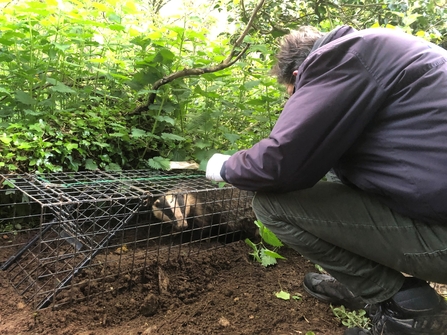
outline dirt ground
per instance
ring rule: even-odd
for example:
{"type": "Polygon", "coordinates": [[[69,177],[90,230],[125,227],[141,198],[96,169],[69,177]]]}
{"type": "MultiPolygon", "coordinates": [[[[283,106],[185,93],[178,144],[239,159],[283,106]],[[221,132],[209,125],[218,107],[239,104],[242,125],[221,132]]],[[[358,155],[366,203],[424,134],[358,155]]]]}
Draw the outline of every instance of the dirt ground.
{"type": "Polygon", "coordinates": [[[119,287],[118,283],[109,282],[111,293],[98,295],[88,300],[67,305],[58,310],[48,308],[36,311],[24,304],[22,298],[10,287],[6,274],[0,272],[0,334],[105,335],[127,334],[132,335],[164,334],[169,335],[221,334],[280,335],[312,333],[317,334],[342,335],[345,329],[332,313],[330,306],[319,302],[305,293],[301,285],[304,273],[315,270],[314,266],[292,250],[283,247],[280,253],[287,258],[276,265],[265,268],[255,262],[249,254],[250,249],[244,242],[239,241],[218,249],[207,251],[188,257],[183,257],[155,266],[150,266],[133,278],[126,279],[133,284],[122,290],[113,290],[114,286],[119,287]],[[281,300],[274,295],[283,290],[300,299],[281,300]]]}

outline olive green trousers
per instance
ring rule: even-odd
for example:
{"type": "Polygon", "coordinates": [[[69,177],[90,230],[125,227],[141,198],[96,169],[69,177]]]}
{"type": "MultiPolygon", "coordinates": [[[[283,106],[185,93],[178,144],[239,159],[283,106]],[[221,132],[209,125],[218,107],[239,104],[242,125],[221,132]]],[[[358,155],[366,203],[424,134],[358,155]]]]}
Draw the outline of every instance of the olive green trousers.
{"type": "Polygon", "coordinates": [[[319,265],[339,281],[345,285],[355,294],[362,297],[367,303],[378,303],[392,297],[402,286],[404,279],[403,273],[428,281],[447,284],[447,223],[436,225],[423,223],[398,214],[382,204],[373,196],[342,184],[322,181],[316,184],[313,188],[281,194],[257,192],[253,201],[253,208],[258,219],[281,239],[283,243],[294,249],[312,262],[319,265]]]}

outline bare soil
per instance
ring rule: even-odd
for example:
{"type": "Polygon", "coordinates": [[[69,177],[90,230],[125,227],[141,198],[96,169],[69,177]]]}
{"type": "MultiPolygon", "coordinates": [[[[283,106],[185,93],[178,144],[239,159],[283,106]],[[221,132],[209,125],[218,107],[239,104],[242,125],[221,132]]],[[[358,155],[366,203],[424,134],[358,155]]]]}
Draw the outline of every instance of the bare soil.
{"type": "Polygon", "coordinates": [[[150,266],[131,278],[125,275],[119,276],[116,283],[111,281],[104,284],[110,286],[110,292],[92,297],[88,300],[65,305],[59,310],[48,308],[36,311],[23,303],[23,299],[12,288],[5,273],[0,272],[0,334],[105,335],[127,334],[132,335],[164,334],[168,335],[223,334],[277,335],[314,333],[319,334],[342,335],[345,329],[335,317],[329,306],[307,295],[302,288],[302,281],[305,273],[316,270],[314,266],[292,250],[284,248],[279,252],[288,259],[266,269],[254,261],[249,254],[250,249],[244,242],[240,241],[215,250],[205,251],[189,257],[184,257],[150,266]],[[282,290],[301,297],[298,299],[283,300],[276,297],[274,293],[282,290]],[[125,289],[113,289],[121,286],[123,279],[129,283],[125,289]]]}

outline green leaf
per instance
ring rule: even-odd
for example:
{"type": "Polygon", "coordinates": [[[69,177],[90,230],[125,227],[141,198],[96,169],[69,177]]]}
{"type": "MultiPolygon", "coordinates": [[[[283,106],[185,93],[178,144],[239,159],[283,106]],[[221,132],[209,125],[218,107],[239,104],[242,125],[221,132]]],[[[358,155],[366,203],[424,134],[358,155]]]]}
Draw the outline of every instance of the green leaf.
{"type": "Polygon", "coordinates": [[[240,136],[236,134],[224,134],[225,138],[226,138],[231,142],[229,143],[234,144],[239,138],[240,140],[240,136]]]}
{"type": "Polygon", "coordinates": [[[265,55],[269,54],[269,49],[264,45],[252,45],[250,48],[251,50],[260,52],[265,55]]]}
{"type": "Polygon", "coordinates": [[[266,249],[261,249],[260,253],[261,263],[264,267],[267,267],[271,265],[276,265],[277,263],[277,262],[276,258],[272,257],[267,254],[266,253],[266,249]]]}
{"type": "MultiPolygon", "coordinates": [[[[9,117],[15,114],[14,109],[9,107],[3,106],[1,106],[0,109],[0,119],[3,118],[9,117]]],[[[1,123],[0,122],[0,127],[3,128],[7,128],[7,127],[9,124],[5,122],[1,123]]]]}
{"type": "Polygon", "coordinates": [[[175,123],[175,121],[172,117],[159,115],[160,116],[154,116],[154,120],[155,119],[158,121],[169,123],[169,124],[174,125],[175,123]]]}
{"type": "Polygon", "coordinates": [[[144,50],[147,46],[151,44],[151,39],[149,38],[145,38],[142,36],[138,36],[136,37],[129,42],[139,46],[144,50]]]}
{"type": "Polygon", "coordinates": [[[30,124],[29,127],[30,130],[34,130],[37,134],[43,134],[44,130],[44,128],[45,124],[43,122],[39,122],[39,123],[30,124]]]}
{"type": "Polygon", "coordinates": [[[161,138],[165,140],[183,141],[185,141],[185,138],[174,134],[166,133],[162,133],[161,138]]]}
{"type": "Polygon", "coordinates": [[[291,297],[293,298],[291,299],[297,300],[301,300],[302,299],[302,295],[298,293],[297,293],[291,297]]]}
{"type": "Polygon", "coordinates": [[[116,73],[109,73],[109,75],[113,77],[118,79],[129,80],[129,77],[122,74],[116,73]]]}
{"type": "Polygon", "coordinates": [[[101,11],[102,11],[106,12],[110,10],[110,7],[108,7],[104,4],[97,2],[92,2],[91,5],[101,11]]]}
{"type": "Polygon", "coordinates": [[[196,38],[197,39],[202,41],[206,41],[207,39],[207,37],[205,35],[192,30],[187,30],[186,33],[187,38],[193,40],[196,38]]]}
{"type": "Polygon", "coordinates": [[[77,93],[77,92],[66,85],[60,82],[57,83],[57,84],[51,87],[50,88],[51,91],[61,93],[71,93],[69,94],[77,93]]]}
{"type": "Polygon", "coordinates": [[[148,134],[147,133],[147,132],[141,129],[136,128],[132,128],[132,135],[130,136],[137,138],[143,137],[148,134]]]}
{"type": "Polygon", "coordinates": [[[182,27],[176,26],[171,26],[170,28],[169,26],[169,30],[171,30],[177,33],[178,35],[182,35],[184,32],[186,30],[182,27]]]}
{"type": "Polygon", "coordinates": [[[262,235],[262,239],[267,243],[272,246],[277,247],[279,247],[283,246],[283,243],[277,238],[275,234],[268,229],[269,228],[264,227],[262,235]]]}
{"type": "Polygon", "coordinates": [[[18,149],[22,149],[27,150],[33,147],[31,144],[32,143],[26,142],[22,142],[18,147],[18,149]]]}
{"type": "Polygon", "coordinates": [[[7,89],[3,87],[0,87],[0,93],[5,93],[6,95],[10,95],[10,91],[7,89]]]}
{"type": "Polygon", "coordinates": [[[257,245],[253,243],[250,239],[247,238],[244,240],[246,244],[250,246],[253,250],[257,252],[258,250],[257,246],[255,246],[257,245]]]}
{"type": "Polygon", "coordinates": [[[24,113],[27,115],[38,116],[45,114],[41,111],[37,111],[28,109],[24,109],[24,113]]]}
{"type": "Polygon", "coordinates": [[[248,90],[249,90],[260,85],[260,81],[258,80],[254,81],[249,81],[244,83],[243,87],[248,90]]]}
{"type": "Polygon", "coordinates": [[[199,139],[195,144],[196,147],[200,149],[208,148],[212,146],[212,143],[210,142],[199,139]]]}
{"type": "Polygon", "coordinates": [[[98,168],[97,164],[91,159],[87,159],[85,164],[85,168],[88,170],[97,170],[98,168]]]}
{"type": "Polygon", "coordinates": [[[78,171],[78,169],[80,165],[79,161],[72,159],[74,158],[70,155],[68,155],[67,158],[69,160],[71,168],[75,171],[78,171]]]}
{"type": "Polygon", "coordinates": [[[176,55],[169,50],[165,48],[163,48],[159,50],[159,54],[164,62],[168,63],[173,61],[176,55]]]}
{"type": "Polygon", "coordinates": [[[66,150],[70,152],[74,149],[77,149],[78,147],[78,143],[65,143],[65,148],[68,149],[66,150]]]}
{"type": "Polygon", "coordinates": [[[290,293],[280,290],[282,291],[275,293],[275,296],[280,299],[286,300],[290,300],[290,293]]]}
{"type": "Polygon", "coordinates": [[[12,139],[13,138],[7,137],[5,133],[4,132],[2,136],[0,136],[0,141],[7,145],[11,143],[12,139]]]}
{"type": "Polygon", "coordinates": [[[159,78],[160,80],[160,76],[156,71],[152,70],[153,71],[143,71],[136,73],[133,77],[131,81],[127,82],[127,83],[131,88],[140,90],[141,89],[146,85],[155,83],[159,78]]]}
{"type": "Polygon", "coordinates": [[[120,23],[122,20],[120,16],[114,13],[112,13],[108,15],[108,19],[113,22],[118,23],[120,23]]]}
{"type": "Polygon", "coordinates": [[[115,31],[124,31],[125,29],[125,27],[123,25],[119,24],[111,24],[113,25],[109,25],[108,28],[115,31]]]}
{"type": "Polygon", "coordinates": [[[107,60],[107,58],[102,57],[100,58],[95,58],[89,59],[89,62],[97,64],[102,64],[106,62],[107,60]]]}
{"type": "Polygon", "coordinates": [[[277,259],[286,259],[286,258],[275,252],[267,249],[266,248],[264,252],[267,256],[277,259]]]}
{"type": "Polygon", "coordinates": [[[276,236],[273,232],[272,232],[266,227],[258,220],[257,219],[254,223],[258,226],[260,235],[263,240],[270,245],[275,247],[279,247],[283,246],[283,244],[276,236]]]}
{"type": "Polygon", "coordinates": [[[112,137],[123,137],[127,135],[128,134],[126,134],[119,132],[113,132],[115,133],[110,133],[109,136],[112,137]]]}
{"type": "Polygon", "coordinates": [[[121,171],[122,169],[119,165],[114,163],[111,163],[107,165],[105,169],[107,170],[105,171],[121,171]]]}
{"type": "Polygon", "coordinates": [[[164,170],[168,170],[170,167],[170,162],[168,159],[161,157],[157,156],[148,160],[149,165],[151,168],[164,170]]]}
{"type": "Polygon", "coordinates": [[[257,262],[262,263],[262,261],[259,254],[259,250],[257,245],[252,242],[252,241],[247,238],[246,240],[245,238],[245,243],[250,246],[253,250],[253,252],[249,253],[249,254],[253,256],[257,262]]]}
{"type": "Polygon", "coordinates": [[[16,91],[15,94],[15,99],[19,102],[25,105],[32,105],[36,103],[36,101],[32,98],[30,94],[22,91],[16,91]]]}
{"type": "Polygon", "coordinates": [[[54,47],[59,50],[64,51],[69,49],[71,45],[67,44],[64,44],[54,43],[54,47]]]}

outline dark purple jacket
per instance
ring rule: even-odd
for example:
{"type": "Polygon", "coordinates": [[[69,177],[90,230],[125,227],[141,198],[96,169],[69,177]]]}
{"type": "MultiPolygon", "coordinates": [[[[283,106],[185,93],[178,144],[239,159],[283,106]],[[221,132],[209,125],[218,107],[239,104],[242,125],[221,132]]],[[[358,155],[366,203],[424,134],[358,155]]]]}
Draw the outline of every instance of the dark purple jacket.
{"type": "Polygon", "coordinates": [[[447,51],[416,37],[389,29],[371,29],[358,31],[345,27],[325,40],[319,48],[312,52],[300,67],[295,86],[296,91],[287,102],[270,135],[249,149],[237,152],[222,166],[221,175],[226,181],[243,190],[285,192],[313,187],[332,167],[344,183],[352,184],[367,192],[375,194],[387,205],[402,214],[429,222],[442,222],[447,224],[447,51]]]}

